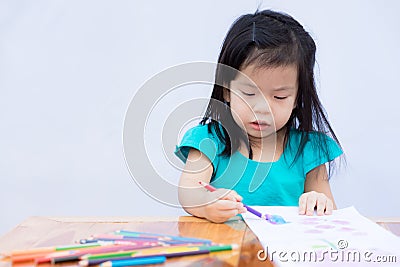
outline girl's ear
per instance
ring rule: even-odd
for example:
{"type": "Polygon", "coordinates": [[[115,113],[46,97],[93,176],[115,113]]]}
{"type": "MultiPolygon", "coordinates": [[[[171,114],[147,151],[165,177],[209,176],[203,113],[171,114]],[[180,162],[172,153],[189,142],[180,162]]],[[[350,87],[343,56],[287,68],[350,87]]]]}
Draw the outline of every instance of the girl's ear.
{"type": "Polygon", "coordinates": [[[226,88],[224,86],[223,91],[223,97],[226,102],[230,102],[230,91],[226,88]]]}

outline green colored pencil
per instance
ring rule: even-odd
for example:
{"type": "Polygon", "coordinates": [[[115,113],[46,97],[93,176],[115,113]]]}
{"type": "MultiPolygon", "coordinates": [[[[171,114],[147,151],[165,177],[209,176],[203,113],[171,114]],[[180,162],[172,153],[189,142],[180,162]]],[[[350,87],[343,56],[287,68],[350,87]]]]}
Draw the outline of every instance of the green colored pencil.
{"type": "Polygon", "coordinates": [[[143,253],[147,253],[150,251],[154,251],[154,252],[171,249],[197,248],[199,250],[209,250],[210,252],[214,252],[230,250],[234,250],[240,247],[236,244],[229,244],[227,245],[223,245],[201,246],[184,246],[158,247],[146,249],[137,250],[112,253],[108,253],[93,255],[86,255],[81,257],[81,260],[86,260],[105,259],[110,258],[110,259],[118,257],[130,257],[130,256],[134,257],[136,255],[134,254],[143,253]]]}
{"type": "Polygon", "coordinates": [[[219,245],[203,246],[199,246],[197,247],[201,250],[209,250],[210,252],[214,252],[230,250],[234,250],[239,248],[239,245],[235,244],[231,244],[227,245],[219,245]]]}
{"type": "Polygon", "coordinates": [[[108,253],[88,255],[82,256],[81,259],[90,260],[97,259],[110,258],[117,257],[134,256],[134,254],[138,253],[138,251],[136,250],[134,251],[128,251],[112,253],[108,253]]]}

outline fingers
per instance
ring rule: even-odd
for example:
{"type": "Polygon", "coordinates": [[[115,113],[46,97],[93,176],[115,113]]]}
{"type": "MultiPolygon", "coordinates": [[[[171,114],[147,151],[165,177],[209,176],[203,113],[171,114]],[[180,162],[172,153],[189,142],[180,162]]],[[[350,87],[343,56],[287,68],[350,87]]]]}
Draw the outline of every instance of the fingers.
{"type": "Polygon", "coordinates": [[[232,193],[234,197],[236,200],[236,201],[241,202],[243,199],[244,198],[240,196],[236,191],[232,190],[229,192],[232,193]]]}
{"type": "Polygon", "coordinates": [[[314,214],[314,211],[316,207],[316,212],[318,216],[325,215],[323,214],[328,215],[332,214],[333,207],[333,203],[332,200],[328,198],[325,194],[316,192],[313,191],[302,194],[299,199],[299,214],[302,215],[306,215],[310,216],[314,214]]]}
{"type": "Polygon", "coordinates": [[[328,198],[326,205],[326,207],[325,214],[327,215],[331,215],[332,213],[332,211],[334,207],[333,202],[332,200],[328,198]]]}
{"type": "Polygon", "coordinates": [[[246,210],[243,205],[243,203],[234,201],[226,200],[220,200],[214,203],[215,207],[215,208],[220,211],[233,211],[237,212],[236,214],[245,212],[246,210]]]}
{"type": "Polygon", "coordinates": [[[243,198],[239,195],[236,191],[227,189],[220,188],[213,192],[211,192],[211,195],[215,197],[215,199],[219,199],[228,200],[236,202],[241,202],[243,198]]]}
{"type": "Polygon", "coordinates": [[[325,214],[324,213],[326,207],[327,201],[327,199],[324,194],[318,194],[317,197],[317,201],[316,199],[317,203],[316,202],[317,206],[317,215],[321,216],[325,214]]]}
{"type": "Polygon", "coordinates": [[[241,202],[243,198],[235,191],[233,190],[228,190],[227,194],[222,197],[221,199],[224,199],[234,201],[241,202]]]}
{"type": "Polygon", "coordinates": [[[314,193],[316,192],[309,192],[301,195],[299,199],[299,214],[302,215],[313,215],[314,209],[317,201],[317,197],[314,193]]]}
{"type": "Polygon", "coordinates": [[[307,198],[307,194],[305,193],[306,194],[302,194],[299,199],[299,213],[300,215],[304,215],[306,210],[306,204],[307,198]]]}
{"type": "Polygon", "coordinates": [[[243,205],[243,203],[235,201],[227,200],[221,200],[221,199],[207,206],[207,217],[209,220],[217,223],[224,222],[230,218],[237,215],[238,214],[246,212],[246,210],[243,205]]]}
{"type": "Polygon", "coordinates": [[[306,201],[306,215],[311,216],[309,215],[313,215],[315,206],[316,206],[317,198],[316,194],[309,194],[309,195],[306,201]]]}

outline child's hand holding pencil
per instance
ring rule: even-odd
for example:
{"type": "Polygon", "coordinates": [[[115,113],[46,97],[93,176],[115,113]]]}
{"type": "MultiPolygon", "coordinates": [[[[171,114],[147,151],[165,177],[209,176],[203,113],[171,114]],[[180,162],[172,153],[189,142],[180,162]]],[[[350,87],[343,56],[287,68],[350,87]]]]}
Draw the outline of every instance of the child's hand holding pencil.
{"type": "MultiPolygon", "coordinates": [[[[268,221],[273,224],[283,224],[287,223],[284,219],[284,218],[279,215],[263,214],[260,212],[246,205],[242,204],[245,212],[248,210],[251,213],[262,219],[264,219],[268,221]]],[[[212,192],[216,192],[219,190],[211,185],[201,181],[198,183],[205,187],[208,191],[212,192]]],[[[238,195],[236,195],[240,197],[240,199],[236,199],[236,201],[240,201],[243,199],[238,195]]],[[[232,198],[231,201],[235,201],[235,198],[232,198]]]]}
{"type": "Polygon", "coordinates": [[[242,202],[242,197],[233,190],[223,189],[217,189],[209,190],[211,189],[206,187],[210,185],[204,183],[203,185],[208,189],[207,196],[207,204],[205,207],[206,218],[211,221],[217,223],[221,223],[226,221],[230,218],[238,214],[244,213],[247,211],[242,202]]]}

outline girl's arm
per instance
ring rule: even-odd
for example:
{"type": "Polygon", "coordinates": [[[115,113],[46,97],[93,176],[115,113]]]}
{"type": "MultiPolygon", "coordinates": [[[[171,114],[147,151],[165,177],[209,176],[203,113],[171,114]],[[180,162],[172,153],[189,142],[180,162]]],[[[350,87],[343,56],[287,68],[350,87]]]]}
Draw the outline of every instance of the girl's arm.
{"type": "Polygon", "coordinates": [[[188,156],[185,166],[179,181],[179,188],[178,192],[179,200],[183,208],[189,213],[195,216],[207,219],[214,222],[223,222],[236,215],[246,211],[241,202],[242,198],[234,191],[225,189],[219,189],[213,192],[208,192],[206,189],[199,185],[199,180],[209,184],[213,171],[213,166],[208,158],[201,152],[195,149],[191,149],[188,156]]]}
{"type": "Polygon", "coordinates": [[[307,173],[306,178],[304,189],[304,194],[300,197],[299,202],[299,214],[313,215],[315,207],[317,207],[317,214],[320,215],[327,214],[331,214],[333,209],[336,209],[336,205],[330,187],[326,168],[325,163],[313,169],[307,173]]]}

